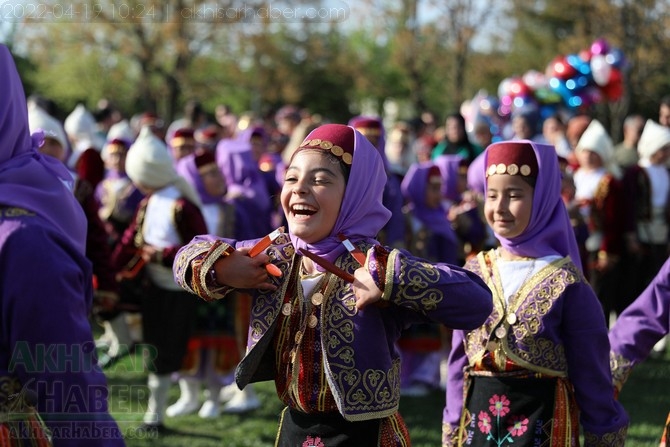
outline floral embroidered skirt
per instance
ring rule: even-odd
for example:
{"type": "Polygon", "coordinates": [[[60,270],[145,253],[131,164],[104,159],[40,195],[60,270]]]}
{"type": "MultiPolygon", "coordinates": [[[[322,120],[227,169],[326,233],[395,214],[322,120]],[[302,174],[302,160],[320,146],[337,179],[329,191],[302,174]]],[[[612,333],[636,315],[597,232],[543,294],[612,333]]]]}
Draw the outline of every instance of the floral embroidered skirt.
{"type": "Polygon", "coordinates": [[[286,407],[282,412],[275,447],[410,447],[409,435],[403,420],[398,413],[387,418],[356,422],[347,421],[338,413],[331,413],[307,414],[286,407]]]}
{"type": "Polygon", "coordinates": [[[563,378],[530,376],[527,372],[506,373],[499,375],[479,375],[475,372],[469,376],[466,403],[460,425],[458,445],[477,446],[493,446],[500,447],[509,445],[514,447],[539,446],[563,447],[579,445],[579,429],[577,409],[569,382],[563,378]]]}

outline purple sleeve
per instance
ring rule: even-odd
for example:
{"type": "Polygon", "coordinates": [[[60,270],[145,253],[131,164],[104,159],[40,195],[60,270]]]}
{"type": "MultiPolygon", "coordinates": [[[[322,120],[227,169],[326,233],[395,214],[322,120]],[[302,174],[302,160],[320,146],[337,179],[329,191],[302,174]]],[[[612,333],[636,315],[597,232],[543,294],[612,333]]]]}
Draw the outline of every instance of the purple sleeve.
{"type": "Polygon", "coordinates": [[[591,439],[601,439],[618,434],[625,433],[628,423],[628,417],[622,406],[615,398],[609,362],[609,344],[605,319],[600,303],[588,283],[580,282],[568,287],[563,296],[564,306],[560,317],[562,321],[561,327],[566,357],[569,378],[574,387],[576,401],[580,409],[580,419],[585,431],[585,436],[591,439]]]}
{"type": "Polygon", "coordinates": [[[465,354],[464,341],[465,332],[461,331],[453,331],[452,340],[452,346],[448,360],[448,375],[446,387],[446,405],[443,412],[443,445],[454,445],[453,441],[448,441],[455,435],[458,428],[464,401],[464,370],[468,363],[467,355],[465,354]]]}
{"type": "Polygon", "coordinates": [[[649,354],[655,343],[670,332],[670,259],[668,259],[651,282],[638,298],[626,308],[618,318],[609,333],[609,339],[613,353],[626,359],[632,366],[644,360],[649,354]]]}
{"type": "Polygon", "coordinates": [[[442,324],[449,328],[471,330],[483,324],[492,310],[492,299],[490,289],[476,274],[459,267],[442,263],[432,264],[423,259],[414,257],[404,250],[391,250],[386,260],[377,258],[384,255],[382,251],[372,249],[370,257],[371,264],[382,265],[382,272],[378,267],[368,268],[374,276],[384,275],[384,280],[377,283],[383,285],[383,298],[397,305],[425,316],[432,321],[442,324]]]}
{"type": "Polygon", "coordinates": [[[54,446],[123,446],[124,442],[117,424],[108,412],[107,400],[108,392],[106,378],[97,364],[95,348],[88,316],[92,294],[91,268],[88,260],[58,234],[53,232],[37,217],[31,217],[34,221],[7,231],[3,228],[0,244],[0,277],[15,279],[0,283],[2,302],[2,346],[0,350],[0,374],[12,374],[26,387],[36,393],[38,411],[54,435],[54,446]]]}

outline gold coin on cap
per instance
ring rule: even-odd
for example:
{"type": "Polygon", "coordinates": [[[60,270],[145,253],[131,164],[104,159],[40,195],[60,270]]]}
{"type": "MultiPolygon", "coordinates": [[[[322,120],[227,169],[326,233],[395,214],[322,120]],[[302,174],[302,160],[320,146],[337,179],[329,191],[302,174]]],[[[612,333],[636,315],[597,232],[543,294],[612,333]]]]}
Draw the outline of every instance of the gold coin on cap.
{"type": "Polygon", "coordinates": [[[315,139],[311,140],[311,145],[314,146],[319,146],[321,144],[322,140],[320,139],[315,139]]]}
{"type": "Polygon", "coordinates": [[[308,326],[311,328],[315,328],[318,322],[318,318],[314,315],[311,315],[308,320],[308,326]]]}
{"type": "Polygon", "coordinates": [[[523,176],[528,176],[531,174],[531,170],[530,166],[524,164],[524,165],[521,166],[520,171],[523,176]]]}
{"type": "Polygon", "coordinates": [[[505,173],[507,168],[505,164],[503,163],[499,163],[496,167],[496,173],[499,174],[503,174],[505,173]]]}
{"type": "Polygon", "coordinates": [[[333,147],[333,143],[329,141],[325,140],[321,142],[320,147],[327,150],[332,148],[333,147]]]}
{"type": "Polygon", "coordinates": [[[507,330],[504,326],[500,326],[496,328],[494,332],[497,338],[501,339],[505,337],[507,334],[507,330]]]}
{"type": "Polygon", "coordinates": [[[513,163],[507,166],[507,174],[512,175],[516,175],[519,171],[519,167],[515,164],[513,163]]]}
{"type": "Polygon", "coordinates": [[[350,153],[343,153],[342,155],[342,159],[345,163],[349,165],[352,164],[353,157],[352,156],[350,153]]]}
{"type": "Polygon", "coordinates": [[[331,153],[336,156],[339,157],[344,153],[344,150],[339,146],[335,145],[330,148],[331,153]]]}
{"type": "Polygon", "coordinates": [[[282,313],[283,315],[288,316],[291,314],[292,309],[292,305],[289,303],[285,303],[282,307],[282,313]]]}
{"type": "Polygon", "coordinates": [[[304,140],[302,144],[301,143],[300,147],[304,147],[310,145],[311,141],[312,140],[304,140]]]}
{"type": "Polygon", "coordinates": [[[493,164],[489,166],[487,170],[487,174],[490,176],[494,175],[496,172],[496,166],[497,165],[493,164]]]}
{"type": "Polygon", "coordinates": [[[324,299],[324,295],[322,293],[318,292],[317,292],[313,294],[311,298],[311,301],[313,305],[317,306],[322,304],[324,299]]]}

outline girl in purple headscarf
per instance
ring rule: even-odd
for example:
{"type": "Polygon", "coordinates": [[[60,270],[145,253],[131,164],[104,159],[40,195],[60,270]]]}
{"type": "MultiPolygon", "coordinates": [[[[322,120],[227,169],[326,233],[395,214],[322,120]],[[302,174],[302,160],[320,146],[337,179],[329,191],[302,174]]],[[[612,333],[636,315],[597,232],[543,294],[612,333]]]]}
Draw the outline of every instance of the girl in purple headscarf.
{"type": "Polygon", "coordinates": [[[381,203],[386,176],[380,155],[364,136],[349,126],[328,123],[311,132],[293,154],[284,179],[281,201],[290,229],[252,258],[248,253],[257,240],[239,241],[200,235],[180,251],[174,269],[175,279],[187,290],[206,300],[224,299],[234,290],[247,289],[253,298],[247,353],[236,369],[236,382],[240,388],[257,381],[274,380],[278,395],[284,404],[276,445],[369,446],[409,446],[409,433],[398,411],[400,360],[395,344],[401,331],[412,323],[432,321],[467,330],[481,324],[491,310],[490,292],[477,276],[448,264],[434,264],[403,251],[382,246],[374,238],[389,218],[389,212],[381,203]],[[267,263],[280,270],[281,276],[268,276],[267,263]],[[353,255],[340,237],[348,238],[353,255]]]}
{"type": "Polygon", "coordinates": [[[561,181],[557,157],[553,147],[522,140],[490,144],[486,152],[486,182],[485,217],[500,243],[500,248],[480,253],[466,264],[465,268],[477,274],[486,282],[493,294],[494,309],[484,325],[468,333],[458,330],[454,331],[443,423],[443,446],[494,446],[579,445],[579,425],[583,425],[585,446],[624,446],[629,419],[622,406],[614,399],[609,363],[609,346],[605,321],[598,299],[584,277],[573,231],[560,195],[561,181]]]}
{"type": "Polygon", "coordinates": [[[41,138],[31,138],[24,92],[9,49],[0,45],[0,222],[0,326],[2,330],[0,345],[0,411],[0,444],[48,446],[54,444],[61,446],[123,446],[124,442],[119,428],[108,412],[106,379],[96,362],[94,345],[88,316],[91,311],[93,287],[91,262],[85,256],[87,223],[82,209],[71,191],[73,178],[60,160],[40,154],[37,150],[41,138]],[[41,414],[51,437],[41,428],[35,411],[41,414]],[[104,437],[92,438],[91,433],[105,433],[104,437]]]}

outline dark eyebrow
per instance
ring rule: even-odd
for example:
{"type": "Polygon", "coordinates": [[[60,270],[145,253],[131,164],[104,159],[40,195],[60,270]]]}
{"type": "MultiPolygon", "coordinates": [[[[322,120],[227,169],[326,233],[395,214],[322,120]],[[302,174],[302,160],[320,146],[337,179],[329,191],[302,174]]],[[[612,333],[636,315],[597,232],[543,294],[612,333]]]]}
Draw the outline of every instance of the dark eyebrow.
{"type": "MultiPolygon", "coordinates": [[[[310,174],[325,173],[333,177],[336,177],[336,173],[333,171],[325,167],[320,167],[310,170],[308,173],[310,174]]],[[[286,171],[286,173],[287,173],[292,170],[299,170],[297,167],[293,166],[289,166],[286,171]]]]}

